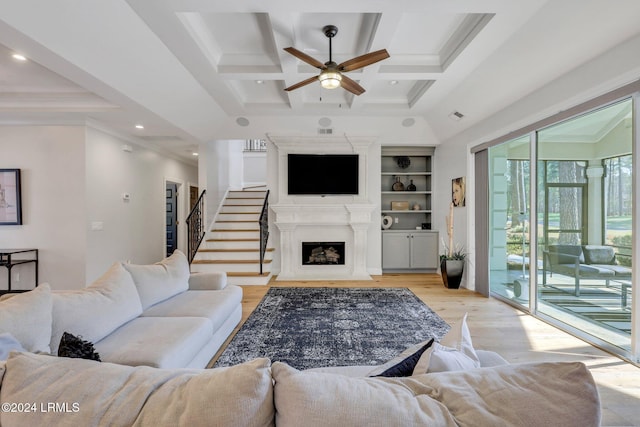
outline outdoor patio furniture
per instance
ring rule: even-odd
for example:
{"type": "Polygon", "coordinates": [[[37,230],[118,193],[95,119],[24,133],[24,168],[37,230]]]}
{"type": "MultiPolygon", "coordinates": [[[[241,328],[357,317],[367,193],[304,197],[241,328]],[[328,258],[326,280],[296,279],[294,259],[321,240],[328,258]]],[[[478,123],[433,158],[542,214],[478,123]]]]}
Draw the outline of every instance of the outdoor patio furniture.
{"type": "Polygon", "coordinates": [[[543,274],[543,285],[546,285],[546,273],[549,272],[551,277],[555,273],[573,277],[575,281],[575,295],[580,297],[580,279],[600,279],[605,281],[606,286],[609,286],[610,280],[626,280],[631,278],[632,268],[617,264],[615,252],[613,246],[599,245],[560,245],[550,245],[544,251],[543,274]]]}

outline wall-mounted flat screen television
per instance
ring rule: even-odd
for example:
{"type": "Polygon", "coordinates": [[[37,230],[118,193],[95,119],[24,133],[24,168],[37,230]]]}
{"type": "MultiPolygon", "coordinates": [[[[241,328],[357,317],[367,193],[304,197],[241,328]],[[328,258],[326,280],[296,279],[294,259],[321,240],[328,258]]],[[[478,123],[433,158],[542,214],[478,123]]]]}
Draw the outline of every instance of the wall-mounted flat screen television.
{"type": "Polygon", "coordinates": [[[358,195],[359,180],[358,154],[288,154],[288,195],[358,195]]]}

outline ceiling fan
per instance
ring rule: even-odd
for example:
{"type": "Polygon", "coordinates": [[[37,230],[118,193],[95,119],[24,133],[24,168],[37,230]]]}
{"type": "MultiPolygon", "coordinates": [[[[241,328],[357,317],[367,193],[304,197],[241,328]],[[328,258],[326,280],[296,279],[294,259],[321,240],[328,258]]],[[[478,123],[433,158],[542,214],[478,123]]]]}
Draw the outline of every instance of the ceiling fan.
{"type": "Polygon", "coordinates": [[[285,88],[285,91],[291,91],[312,83],[318,80],[323,88],[332,89],[341,87],[354,94],[359,95],[365,92],[365,89],[352,79],[343,74],[345,72],[353,71],[383,60],[390,57],[387,51],[383,49],[365,54],[346,61],[340,64],[336,64],[332,59],[332,38],[338,33],[338,28],[333,25],[328,25],[322,28],[324,33],[329,40],[329,61],[324,64],[312,57],[292,47],[284,48],[284,50],[301,60],[321,70],[320,74],[285,88]]]}

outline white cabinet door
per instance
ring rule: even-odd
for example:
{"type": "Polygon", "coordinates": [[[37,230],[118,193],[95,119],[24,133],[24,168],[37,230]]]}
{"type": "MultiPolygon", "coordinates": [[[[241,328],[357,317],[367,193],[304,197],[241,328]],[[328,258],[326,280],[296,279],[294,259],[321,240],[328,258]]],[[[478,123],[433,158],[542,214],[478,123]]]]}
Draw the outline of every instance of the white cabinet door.
{"type": "Polygon", "coordinates": [[[410,238],[408,233],[383,233],[382,238],[382,269],[403,269],[410,268],[410,238]]]}
{"type": "Polygon", "coordinates": [[[411,250],[410,248],[411,257],[410,268],[425,269],[437,269],[438,265],[438,240],[437,233],[410,233],[411,250]]]}

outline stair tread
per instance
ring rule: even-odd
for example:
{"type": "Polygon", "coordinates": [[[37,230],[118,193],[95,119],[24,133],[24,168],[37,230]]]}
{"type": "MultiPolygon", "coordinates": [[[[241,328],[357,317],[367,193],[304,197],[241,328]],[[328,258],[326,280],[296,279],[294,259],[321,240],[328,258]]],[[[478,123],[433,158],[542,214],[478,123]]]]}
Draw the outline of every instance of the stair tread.
{"type": "MultiPolygon", "coordinates": [[[[214,253],[235,252],[259,252],[259,248],[233,248],[229,249],[199,249],[198,252],[205,252],[209,253],[214,252],[214,253]]],[[[273,252],[276,248],[267,248],[266,251],[269,252],[273,252]]]]}
{"type": "Polygon", "coordinates": [[[265,277],[270,275],[272,273],[268,272],[263,272],[262,274],[258,272],[228,272],[225,274],[229,277],[265,277]]]}
{"type": "Polygon", "coordinates": [[[225,200],[264,200],[264,198],[258,197],[230,197],[225,200]]]}
{"type": "MultiPolygon", "coordinates": [[[[198,264],[260,264],[260,259],[254,260],[195,260],[191,263],[198,264]]],[[[269,259],[265,259],[262,263],[270,263],[273,261],[269,259]]]]}
{"type": "Polygon", "coordinates": [[[213,229],[212,232],[258,232],[261,230],[259,229],[213,229]]]}
{"type": "Polygon", "coordinates": [[[227,206],[240,207],[260,207],[263,205],[259,204],[229,204],[225,203],[224,205],[223,203],[223,207],[227,206]]]}
{"type": "Polygon", "coordinates": [[[219,221],[216,221],[216,223],[254,223],[258,221],[256,220],[223,220],[219,221]]]}
{"type": "Polygon", "coordinates": [[[240,239],[234,238],[236,239],[206,239],[207,242],[259,242],[260,240],[261,239],[250,238],[244,239],[240,239]]]}
{"type": "Polygon", "coordinates": [[[254,211],[245,211],[243,212],[220,212],[219,215],[239,215],[237,214],[244,215],[252,214],[255,215],[259,214],[262,212],[254,211]]]}

